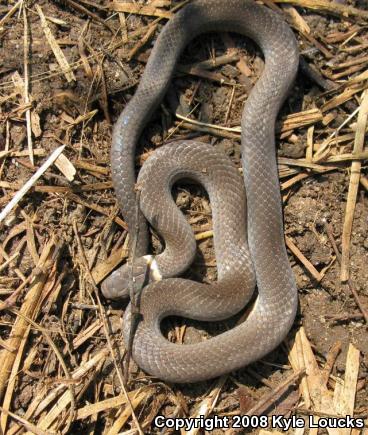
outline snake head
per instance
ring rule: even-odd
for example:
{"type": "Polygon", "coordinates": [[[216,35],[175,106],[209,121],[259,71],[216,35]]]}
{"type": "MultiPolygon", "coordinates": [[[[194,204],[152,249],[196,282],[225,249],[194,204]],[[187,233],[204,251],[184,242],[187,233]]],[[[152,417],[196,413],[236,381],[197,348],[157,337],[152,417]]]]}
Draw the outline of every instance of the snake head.
{"type": "Polygon", "coordinates": [[[101,291],[106,298],[115,300],[129,298],[131,295],[131,288],[133,292],[134,297],[139,294],[143,288],[145,286],[150,282],[161,279],[161,276],[159,275],[155,261],[152,256],[147,255],[139,258],[134,261],[133,274],[132,271],[132,265],[130,262],[125,264],[110,274],[103,282],[101,286],[101,291]]]}

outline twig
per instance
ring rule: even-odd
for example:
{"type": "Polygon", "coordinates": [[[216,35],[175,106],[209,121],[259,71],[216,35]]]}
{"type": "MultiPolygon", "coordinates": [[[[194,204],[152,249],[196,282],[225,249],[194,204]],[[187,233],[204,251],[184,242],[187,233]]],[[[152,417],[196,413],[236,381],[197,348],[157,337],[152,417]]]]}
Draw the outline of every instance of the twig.
{"type": "MultiPolygon", "coordinates": [[[[366,323],[368,324],[368,314],[365,310],[360,299],[358,294],[355,289],[352,282],[349,277],[347,283],[349,288],[351,292],[352,293],[357,305],[360,310],[361,311],[366,323]]],[[[326,231],[338,261],[341,265],[341,255],[337,247],[336,242],[333,235],[333,230],[331,226],[331,224],[327,223],[325,225],[326,231]]]]}
{"type": "Polygon", "coordinates": [[[0,224],[10,212],[21,200],[24,196],[42,175],[55,161],[65,148],[65,144],[56,149],[36,172],[23,186],[14,196],[4,209],[0,212],[0,224]]]}
{"type": "Polygon", "coordinates": [[[314,82],[319,86],[326,91],[332,90],[335,86],[329,81],[324,78],[321,74],[314,66],[315,65],[309,65],[307,61],[301,56],[300,58],[300,62],[299,67],[301,72],[307,76],[310,80],[314,82]]]}
{"type": "Polygon", "coordinates": [[[227,125],[228,123],[229,117],[231,110],[233,102],[235,91],[236,87],[234,85],[231,92],[231,94],[230,99],[228,105],[227,111],[226,112],[224,124],[227,125]]]}
{"type": "MultiPolygon", "coordinates": [[[[9,152],[10,136],[10,124],[8,118],[6,121],[5,130],[6,134],[4,151],[3,152],[7,153],[9,152]]],[[[5,159],[4,159],[1,164],[0,169],[0,180],[2,177],[3,172],[5,165],[5,159]]]]}
{"type": "Polygon", "coordinates": [[[327,385],[328,380],[333,368],[333,366],[337,358],[337,357],[341,350],[342,345],[341,341],[337,341],[331,348],[329,351],[327,356],[325,365],[321,373],[321,378],[324,385],[327,385]]]}
{"type": "Polygon", "coordinates": [[[180,114],[181,113],[175,113],[175,116],[181,120],[194,125],[206,128],[220,130],[228,132],[236,133],[236,137],[240,137],[241,130],[240,127],[227,127],[219,126],[214,124],[206,123],[192,119],[180,114]]]}
{"type": "Polygon", "coordinates": [[[302,253],[289,237],[285,236],[285,239],[286,245],[290,250],[300,261],[316,281],[319,282],[323,279],[323,275],[318,272],[315,268],[309,261],[302,253]]]}
{"type": "Polygon", "coordinates": [[[360,182],[364,188],[368,191],[368,179],[362,175],[361,174],[360,181],[360,182]]]}
{"type": "Polygon", "coordinates": [[[239,84],[235,84],[227,80],[221,73],[210,71],[206,69],[202,69],[199,67],[194,66],[188,67],[184,65],[177,65],[179,66],[175,69],[180,77],[180,73],[184,73],[188,75],[192,75],[201,78],[220,83],[222,85],[228,85],[234,87],[241,87],[244,85],[239,84]]]}
{"type": "Polygon", "coordinates": [[[322,44],[314,38],[311,34],[306,33],[302,36],[306,39],[318,49],[327,59],[331,59],[334,57],[332,53],[322,44]]]}
{"type": "MultiPolygon", "coordinates": [[[[23,7],[24,34],[24,101],[27,106],[30,105],[29,90],[29,70],[28,66],[29,54],[29,47],[28,32],[29,34],[28,25],[28,21],[27,16],[26,7],[23,7]]],[[[31,164],[34,165],[33,147],[32,140],[31,115],[31,109],[27,108],[25,115],[26,115],[27,140],[28,146],[29,156],[31,164]]]]}
{"type": "Polygon", "coordinates": [[[108,95],[106,83],[106,79],[103,65],[104,63],[105,57],[102,57],[100,61],[99,62],[99,72],[100,78],[101,94],[100,103],[102,107],[106,120],[110,125],[112,124],[110,114],[109,115],[108,95]]]}
{"type": "Polygon", "coordinates": [[[367,160],[368,158],[368,148],[367,150],[360,152],[348,154],[333,155],[329,156],[326,160],[326,163],[334,163],[348,161],[356,161],[367,160]]]}
{"type": "Polygon", "coordinates": [[[247,413],[249,415],[261,415],[275,402],[289,389],[289,387],[293,385],[300,380],[301,376],[305,373],[305,370],[300,370],[288,377],[285,381],[280,384],[273,390],[268,394],[258,401],[247,413]]]}
{"type": "Polygon", "coordinates": [[[16,12],[23,2],[23,0],[19,0],[4,16],[0,21],[0,34],[3,30],[2,27],[14,14],[16,12]]]}
{"type": "Polygon", "coordinates": [[[73,8],[79,11],[80,12],[85,14],[89,16],[93,19],[101,24],[111,32],[113,33],[113,31],[109,25],[108,23],[107,23],[97,15],[85,7],[76,2],[72,0],[63,0],[64,2],[68,4],[73,8]]]}
{"type": "Polygon", "coordinates": [[[314,126],[312,126],[308,128],[307,133],[307,142],[306,155],[305,159],[309,162],[313,162],[313,151],[314,141],[313,137],[314,133],[314,126]]]}
{"type": "MultiPolygon", "coordinates": [[[[285,133],[294,130],[294,129],[302,127],[321,121],[323,117],[321,111],[318,109],[313,109],[302,112],[294,113],[289,115],[277,123],[276,130],[279,132],[285,133]]],[[[219,125],[201,122],[182,115],[179,113],[175,113],[176,117],[186,122],[206,129],[215,130],[219,130],[233,133],[238,136],[233,136],[239,138],[241,133],[241,126],[231,127],[219,126],[219,125]]]]}
{"type": "Polygon", "coordinates": [[[297,183],[304,179],[309,177],[312,174],[303,172],[296,175],[292,178],[288,180],[281,184],[281,190],[285,190],[289,188],[296,183],[297,183]]]}
{"type": "Polygon", "coordinates": [[[74,166],[77,168],[86,170],[93,173],[97,173],[103,175],[109,175],[111,171],[107,168],[101,166],[97,166],[95,165],[82,160],[78,160],[74,162],[74,166]]]}
{"type": "MultiPolygon", "coordinates": [[[[0,159],[7,157],[24,157],[29,156],[29,152],[28,150],[16,151],[11,151],[8,149],[4,149],[6,150],[0,151],[0,159]]],[[[34,156],[43,157],[46,155],[46,150],[45,150],[41,148],[38,148],[33,150],[33,154],[34,156]]]]}
{"type": "Polygon", "coordinates": [[[119,18],[120,25],[122,37],[122,41],[124,44],[128,43],[129,39],[129,37],[127,27],[127,23],[126,18],[124,13],[121,12],[118,14],[119,18]]]}
{"type": "Polygon", "coordinates": [[[22,283],[17,289],[13,291],[9,297],[3,301],[0,302],[0,311],[7,309],[13,306],[16,302],[18,297],[21,292],[32,280],[35,276],[35,269],[22,283]]]}
{"type": "Polygon", "coordinates": [[[13,353],[17,350],[15,348],[8,345],[6,341],[5,341],[0,338],[0,348],[2,348],[6,350],[11,353],[13,353]]]}
{"type": "Polygon", "coordinates": [[[158,24],[152,24],[148,29],[148,30],[144,36],[140,39],[138,41],[135,45],[129,52],[127,56],[127,60],[130,61],[139,50],[148,42],[155,32],[158,26],[158,24]]]}
{"type": "MultiPolygon", "coordinates": [[[[9,256],[6,252],[0,243],[0,255],[7,261],[9,261],[9,259],[12,264],[13,262],[13,260],[12,259],[11,261],[9,256]]],[[[16,267],[14,267],[16,265],[13,265],[15,273],[16,273],[19,278],[24,282],[27,280],[23,273],[16,267]]]]}
{"type": "MultiPolygon", "coordinates": [[[[368,85],[366,83],[362,84],[346,87],[342,92],[326,102],[320,108],[323,113],[330,111],[335,108],[347,102],[351,99],[358,93],[366,89],[367,89],[368,85]]],[[[368,69],[364,78],[365,81],[368,77],[368,69]]],[[[358,76],[351,80],[358,80],[358,76]]],[[[345,81],[345,86],[347,83],[345,81]]]]}
{"type": "Polygon", "coordinates": [[[335,315],[326,315],[325,318],[330,321],[338,322],[340,321],[355,320],[359,320],[364,319],[364,318],[363,314],[359,313],[348,314],[347,312],[347,314],[335,315]]]}
{"type": "Polygon", "coordinates": [[[108,8],[107,6],[101,5],[91,0],[80,0],[81,3],[88,5],[94,8],[102,11],[105,12],[108,8]]]}
{"type": "Polygon", "coordinates": [[[221,55],[217,56],[214,58],[185,65],[179,64],[178,66],[179,70],[182,67],[187,69],[185,70],[189,70],[192,68],[208,69],[212,69],[217,67],[238,61],[240,58],[238,52],[234,52],[221,55]]]}

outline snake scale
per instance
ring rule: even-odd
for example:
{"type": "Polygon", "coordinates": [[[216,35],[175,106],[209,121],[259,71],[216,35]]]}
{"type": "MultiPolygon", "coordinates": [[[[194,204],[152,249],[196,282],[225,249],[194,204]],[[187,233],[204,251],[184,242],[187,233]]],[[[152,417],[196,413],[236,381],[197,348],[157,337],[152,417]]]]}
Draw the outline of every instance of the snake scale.
{"type": "MultiPolygon", "coordinates": [[[[134,273],[138,282],[146,268],[152,281],[143,288],[140,299],[140,311],[142,316],[134,335],[132,354],[138,365],[150,374],[170,382],[195,382],[215,377],[240,368],[259,359],[276,348],[285,337],[294,322],[297,306],[297,291],[284,243],[282,210],[275,149],[275,121],[279,110],[295,79],[299,59],[297,45],[291,30],[278,14],[251,0],[193,0],[167,22],[155,43],[136,92],[119,117],[114,127],[111,153],[112,177],[117,200],[129,228],[137,230],[134,273]],[[161,147],[144,163],[137,180],[135,174],[135,149],[143,129],[164,97],[179,57],[186,45],[199,34],[216,31],[235,32],[251,38],[263,51],[266,67],[246,101],[242,116],[241,148],[243,172],[242,178],[227,157],[210,145],[193,141],[178,141],[161,147]],[[218,272],[218,281],[210,285],[175,277],[184,271],[194,259],[196,248],[195,239],[189,225],[175,204],[171,194],[172,185],[181,178],[191,178],[202,184],[208,192],[212,208],[215,250],[218,272]],[[184,345],[169,342],[161,333],[160,322],[171,314],[206,321],[216,321],[228,318],[243,309],[252,296],[256,282],[258,293],[247,319],[230,330],[200,343],[184,345]],[[166,243],[163,252],[155,257],[148,255],[147,219],[166,243]],[[140,205],[137,211],[136,182],[140,190],[140,205]]],[[[126,264],[111,274],[102,285],[103,294],[109,298],[127,297],[131,267],[126,264]]],[[[131,310],[128,306],[123,319],[124,341],[129,341],[131,310]]]]}

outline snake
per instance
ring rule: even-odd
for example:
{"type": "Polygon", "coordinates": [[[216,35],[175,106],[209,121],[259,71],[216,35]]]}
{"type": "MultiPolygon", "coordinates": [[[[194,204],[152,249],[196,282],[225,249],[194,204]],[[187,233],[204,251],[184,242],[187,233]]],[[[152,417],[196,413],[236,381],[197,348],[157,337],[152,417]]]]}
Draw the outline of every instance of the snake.
{"type": "MultiPolygon", "coordinates": [[[[130,251],[134,250],[134,258],[113,272],[102,284],[102,292],[107,298],[117,299],[129,296],[130,283],[143,287],[139,293],[139,311],[141,316],[133,335],[132,356],[138,366],[151,375],[171,383],[188,383],[208,380],[247,366],[275,350],[286,337],[294,322],[298,303],[296,283],[288,258],[284,240],[283,217],[275,144],[275,124],[278,113],[292,87],[298,70],[299,58],[297,43],[292,31],[280,14],[252,0],[192,0],[168,20],[156,40],[136,91],[123,110],[113,128],[111,155],[112,180],[118,204],[131,234],[130,251]],[[224,152],[212,145],[193,140],[174,141],[157,148],[144,163],[137,178],[135,170],[136,148],[143,130],[163,100],[181,53],[192,39],[207,32],[235,32],[253,40],[264,55],[264,69],[245,102],[241,120],[241,151],[242,175],[224,152]],[[211,205],[217,273],[217,280],[209,284],[180,277],[196,257],[196,241],[190,225],[174,201],[172,194],[173,185],[182,179],[190,179],[201,184],[208,193],[211,205]],[[245,309],[249,310],[245,319],[226,331],[198,343],[184,344],[171,342],[162,334],[161,323],[167,316],[178,316],[195,320],[217,322],[229,318],[245,309]],[[157,231],[164,244],[163,251],[156,255],[149,254],[148,222],[157,231]]],[[[127,345],[131,336],[132,304],[128,304],[123,317],[122,332],[127,345]]]]}

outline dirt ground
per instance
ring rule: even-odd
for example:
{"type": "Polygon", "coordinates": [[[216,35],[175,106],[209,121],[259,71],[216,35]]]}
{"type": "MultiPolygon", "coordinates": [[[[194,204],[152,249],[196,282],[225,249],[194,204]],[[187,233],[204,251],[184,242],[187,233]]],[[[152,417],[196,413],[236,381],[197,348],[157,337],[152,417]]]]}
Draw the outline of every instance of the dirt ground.
{"type": "MultiPolygon", "coordinates": [[[[119,12],[115,2],[101,0],[24,2],[26,14],[16,1],[0,1],[0,205],[2,210],[57,146],[66,145],[63,153],[77,170],[72,182],[67,180],[64,171],[52,165],[2,222],[0,253],[0,356],[3,369],[0,378],[0,398],[3,412],[0,424],[4,434],[33,430],[27,423],[37,425],[41,433],[137,433],[137,424],[126,404],[121,378],[111,358],[110,344],[120,367],[124,352],[120,320],[127,303],[108,302],[100,293],[101,307],[94,291],[106,275],[127,258],[127,228],[118,209],[112,187],[109,156],[113,123],[134,93],[153,44],[167,18],[158,17],[157,9],[119,12]],[[42,26],[42,16],[71,69],[63,72],[42,26]],[[29,136],[34,150],[34,166],[28,153],[29,136]],[[91,360],[92,370],[81,370],[91,360]],[[100,408],[93,409],[92,404],[101,402],[100,408]],[[27,131],[27,115],[31,132],[27,131]]],[[[351,343],[361,352],[354,415],[368,415],[368,338],[363,314],[368,312],[368,209],[366,156],[359,157],[361,175],[356,202],[350,245],[350,284],[340,282],[341,267],[326,229],[330,228],[340,253],[348,192],[352,174],[352,152],[357,129],[357,114],[367,82],[368,5],[365,0],[333,0],[327,10],[310,0],[297,7],[270,0],[265,3],[290,22],[298,40],[302,59],[296,82],[278,118],[276,132],[286,237],[300,250],[300,256],[288,251],[299,294],[300,308],[292,331],[284,344],[266,358],[225,378],[212,414],[223,415],[244,414],[263,397],[273,391],[291,374],[287,350],[297,329],[303,325],[318,362],[322,368],[332,346],[342,346],[330,378],[344,377],[346,356],[351,343]],[[326,152],[319,160],[313,159],[325,146],[326,152]],[[358,294],[358,304],[350,288],[358,294]]],[[[240,169],[240,140],[237,131],[213,129],[212,124],[229,128],[239,126],[243,104],[264,66],[262,54],[251,41],[233,34],[213,34],[195,39],[185,50],[167,96],[144,131],[138,148],[137,169],[153,150],[171,139],[198,137],[224,151],[240,169]],[[176,114],[200,121],[201,126],[181,119],[176,114]]],[[[136,417],[144,433],[165,433],[153,426],[155,415],[177,416],[192,415],[216,384],[214,380],[191,385],[168,385],[146,375],[131,362],[129,380],[124,380],[127,390],[139,393],[132,399],[136,417]]],[[[200,186],[180,184],[175,188],[174,197],[198,235],[211,230],[211,208],[204,190],[200,186]]],[[[191,343],[225,330],[237,320],[211,325],[171,318],[163,326],[170,340],[191,343]]],[[[217,279],[212,237],[204,236],[198,243],[198,257],[185,276],[206,281],[217,279]]],[[[298,389],[293,387],[266,411],[290,416],[300,404],[298,389]]],[[[171,11],[179,2],[167,0],[149,2],[161,12],[171,11]]],[[[152,233],[152,250],[158,253],[162,247],[156,235],[152,233]]]]}

